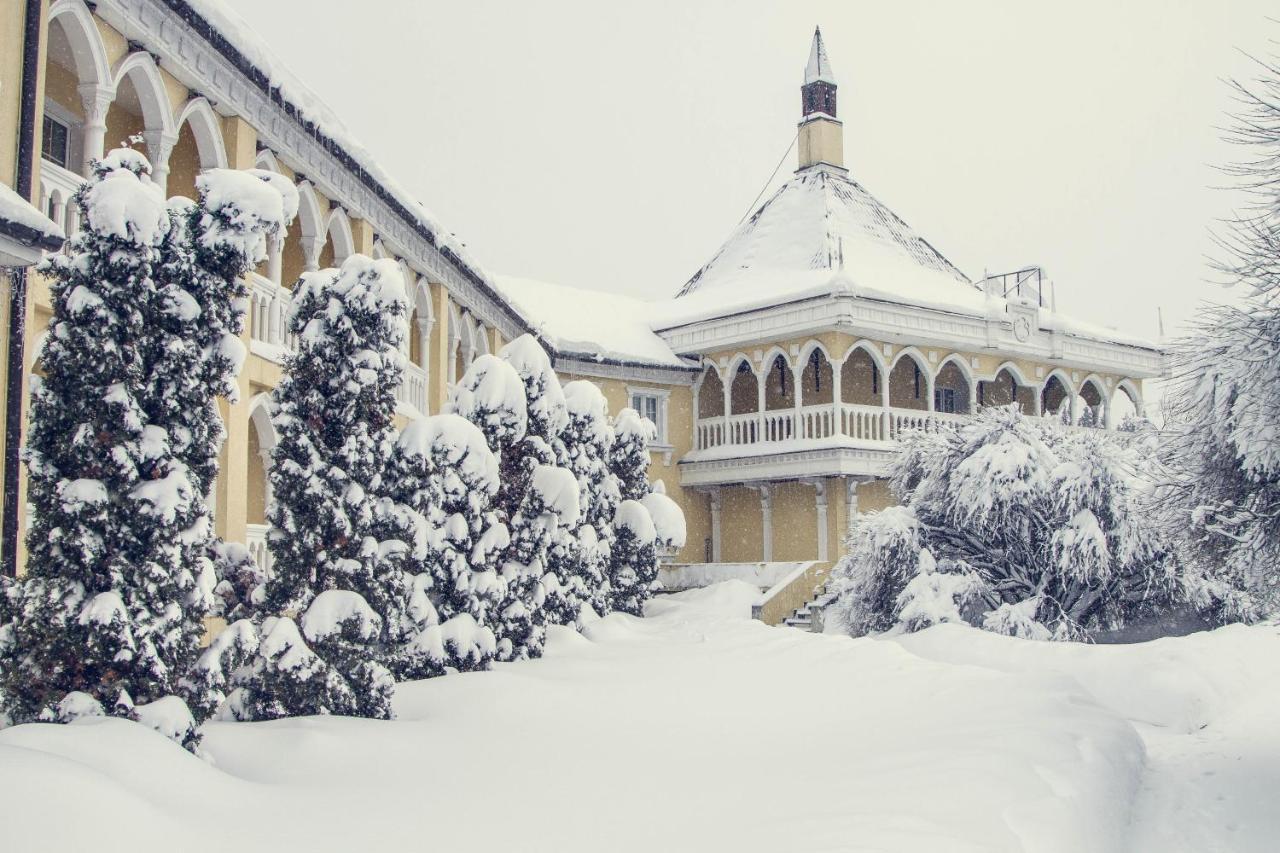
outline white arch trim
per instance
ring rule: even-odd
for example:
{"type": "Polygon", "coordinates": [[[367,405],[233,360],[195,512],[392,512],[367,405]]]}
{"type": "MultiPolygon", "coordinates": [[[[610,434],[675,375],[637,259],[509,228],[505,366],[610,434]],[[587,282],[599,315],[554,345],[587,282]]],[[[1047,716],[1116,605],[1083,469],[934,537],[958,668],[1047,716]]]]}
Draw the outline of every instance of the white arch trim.
{"type": "Polygon", "coordinates": [[[260,448],[265,452],[275,447],[278,441],[278,435],[272,422],[270,411],[270,395],[264,392],[257,395],[250,401],[249,410],[249,418],[251,426],[257,433],[260,448]]]}
{"type": "Polygon", "coordinates": [[[1010,361],[1005,361],[997,367],[995,371],[988,376],[977,377],[979,381],[988,382],[994,382],[1001,372],[1008,371],[1015,379],[1019,387],[1040,388],[1043,383],[1039,383],[1029,380],[1018,366],[1014,363],[1010,361]]]}
{"type": "Polygon", "coordinates": [[[71,44],[79,85],[90,84],[100,86],[113,86],[113,76],[104,45],[91,12],[82,0],[58,0],[50,7],[48,20],[50,29],[56,21],[71,44]]]}
{"type": "Polygon", "coordinates": [[[196,142],[201,168],[227,168],[228,162],[219,118],[208,101],[201,96],[188,101],[180,111],[175,121],[175,126],[180,134],[183,123],[189,123],[196,142]]]}
{"type": "Polygon", "coordinates": [[[162,131],[169,134],[176,134],[172,111],[168,101],[168,96],[157,65],[151,55],[138,50],[122,58],[112,71],[112,84],[118,97],[121,84],[127,78],[132,83],[142,107],[145,129],[149,131],[162,131]]]}
{"type": "Polygon", "coordinates": [[[353,233],[348,215],[340,206],[335,206],[329,216],[326,230],[328,237],[332,239],[334,250],[334,263],[337,267],[355,252],[353,233]]]}
{"type": "Polygon", "coordinates": [[[317,239],[326,235],[327,225],[313,186],[308,180],[297,185],[299,196],[299,208],[298,221],[301,234],[303,238],[317,239]]]}
{"type": "Polygon", "coordinates": [[[882,378],[887,377],[888,367],[879,348],[872,342],[864,339],[856,342],[847,349],[841,359],[842,367],[856,351],[862,350],[869,356],[879,372],[882,378]]]}

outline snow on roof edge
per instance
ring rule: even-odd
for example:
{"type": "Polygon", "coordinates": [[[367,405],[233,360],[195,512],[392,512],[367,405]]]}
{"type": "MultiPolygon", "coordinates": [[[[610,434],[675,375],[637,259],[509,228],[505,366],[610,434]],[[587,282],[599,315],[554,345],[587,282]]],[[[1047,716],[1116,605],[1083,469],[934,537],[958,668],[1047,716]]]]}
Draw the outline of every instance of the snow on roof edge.
{"type": "Polygon", "coordinates": [[[367,149],[353,138],[340,118],[282,63],[262,38],[236,13],[219,0],[164,0],[165,5],[185,20],[197,34],[223,55],[255,85],[293,116],[303,131],[315,139],[408,223],[463,275],[491,296],[521,326],[527,328],[524,318],[501,298],[489,275],[428,209],[382,169],[367,149]]]}
{"type": "Polygon", "coordinates": [[[63,229],[9,186],[0,183],[0,233],[24,245],[42,248],[53,251],[61,247],[65,240],[63,229]]]}

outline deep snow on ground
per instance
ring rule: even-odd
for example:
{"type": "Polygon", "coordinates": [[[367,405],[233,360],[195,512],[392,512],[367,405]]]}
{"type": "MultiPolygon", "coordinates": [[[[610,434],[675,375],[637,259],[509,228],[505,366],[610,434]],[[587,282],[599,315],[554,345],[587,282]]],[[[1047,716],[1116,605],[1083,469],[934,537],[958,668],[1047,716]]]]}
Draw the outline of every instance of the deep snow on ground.
{"type": "Polygon", "coordinates": [[[858,640],[766,627],[748,618],[757,589],[733,582],[655,600],[645,620],[615,614],[591,626],[586,637],[558,629],[545,659],[401,686],[395,722],[316,717],[257,724],[214,723],[205,727],[210,766],[138,725],[118,720],[14,727],[0,734],[0,850],[331,850],[404,849],[532,851],[1118,851],[1274,851],[1280,838],[1280,632],[1274,627],[1234,628],[1128,647],[1031,643],[949,626],[894,640],[858,640]]]}

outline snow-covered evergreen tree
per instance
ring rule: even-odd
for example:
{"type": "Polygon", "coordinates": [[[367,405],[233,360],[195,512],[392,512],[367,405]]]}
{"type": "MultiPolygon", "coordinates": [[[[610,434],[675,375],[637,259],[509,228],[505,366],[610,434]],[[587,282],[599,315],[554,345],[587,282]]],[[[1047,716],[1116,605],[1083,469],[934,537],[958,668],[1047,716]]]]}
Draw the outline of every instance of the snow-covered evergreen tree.
{"type": "Polygon", "coordinates": [[[1034,622],[1046,637],[1077,638],[1096,630],[1117,627],[1135,617],[1168,605],[1180,595],[1176,564],[1165,541],[1152,530],[1138,503],[1141,486],[1134,481],[1134,454],[1126,443],[1100,431],[1066,431],[1049,419],[1023,417],[1013,406],[986,409],[962,425],[906,437],[902,454],[892,469],[891,485],[903,505],[861,517],[854,527],[849,552],[833,571],[832,588],[839,593],[832,612],[855,634],[885,629],[900,621],[921,626],[927,613],[940,613],[937,597],[948,592],[967,620],[994,629],[1022,630],[1034,622]],[[1005,604],[1019,607],[1015,615],[1001,609],[1005,604]]]}
{"type": "Polygon", "coordinates": [[[1234,169],[1254,204],[1236,217],[1221,243],[1225,260],[1217,266],[1223,282],[1244,292],[1240,304],[1206,310],[1194,331],[1172,347],[1172,376],[1164,395],[1166,442],[1161,454],[1169,479],[1157,494],[1166,528],[1182,542],[1198,602],[1225,619],[1254,619],[1280,608],[1280,412],[1280,65],[1261,63],[1259,79],[1253,84],[1233,83],[1242,110],[1230,138],[1250,151],[1248,159],[1234,169]]]}
{"type": "Polygon", "coordinates": [[[652,491],[647,477],[650,460],[649,446],[657,435],[657,426],[630,407],[621,409],[614,420],[613,427],[614,438],[610,451],[608,464],[610,470],[618,480],[621,499],[641,500],[652,491]]]}
{"type": "Polygon", "coordinates": [[[526,334],[505,346],[499,356],[482,355],[475,360],[454,391],[450,410],[479,426],[499,461],[500,486],[492,507],[509,532],[510,540],[502,559],[501,578],[505,596],[493,628],[498,639],[498,659],[506,660],[540,656],[544,641],[548,585],[558,589],[559,581],[546,570],[551,547],[562,534],[563,527],[576,522],[578,510],[576,482],[571,473],[555,466],[559,456],[555,443],[567,417],[561,387],[545,352],[533,337],[526,334]],[[574,483],[571,503],[564,487],[565,478],[574,483]]]}
{"type": "Polygon", "coordinates": [[[441,673],[446,666],[463,670],[484,668],[496,652],[496,641],[490,628],[505,594],[499,573],[500,559],[510,541],[506,530],[490,507],[498,488],[498,462],[478,427],[457,415],[445,414],[413,421],[399,436],[384,470],[382,491],[387,498],[409,511],[404,518],[419,529],[404,536],[423,539],[423,549],[410,557],[406,568],[414,576],[410,612],[416,631],[401,653],[396,670],[401,677],[422,677],[441,673]]]}
{"type": "Polygon", "coordinates": [[[299,342],[273,395],[273,422],[280,437],[274,450],[270,478],[274,501],[269,510],[274,575],[267,583],[263,605],[269,614],[302,613],[302,634],[317,658],[346,684],[338,689],[306,673],[281,672],[281,667],[312,666],[285,621],[277,622],[263,640],[244,706],[273,716],[282,713],[309,713],[319,702],[333,712],[390,717],[387,663],[414,626],[408,610],[411,589],[403,564],[411,544],[395,539],[380,539],[379,478],[394,441],[395,388],[401,380],[405,306],[403,282],[395,261],[353,255],[338,269],[306,273],[295,287],[290,329],[299,342]],[[312,612],[327,591],[345,591],[339,619],[312,612]],[[276,631],[293,653],[285,653],[268,641],[276,631]],[[324,694],[304,696],[307,685],[323,686],[324,694]]]}
{"type": "MultiPolygon", "coordinates": [[[[199,206],[183,205],[174,217],[150,179],[150,165],[140,153],[122,148],[101,159],[76,198],[84,225],[64,255],[51,256],[43,270],[53,278],[54,313],[42,359],[46,375],[33,388],[28,460],[32,513],[27,576],[10,590],[12,621],[0,630],[0,683],[11,718],[65,720],[80,714],[106,713],[134,717],[193,745],[195,722],[182,700],[191,697],[186,678],[195,662],[211,587],[206,554],[213,543],[205,497],[216,471],[216,446],[222,431],[212,400],[224,384],[208,380],[213,372],[232,376],[239,365],[235,349],[199,336],[202,312],[235,314],[226,281],[242,271],[265,234],[284,226],[291,214],[285,196],[255,179],[250,197],[256,216],[233,221],[231,207],[242,203],[234,191],[202,193],[199,206]],[[196,261],[202,251],[221,254],[217,282],[198,277],[196,261]]],[[[224,171],[212,184],[235,187],[240,176],[224,171]]]]}
{"type": "Polygon", "coordinates": [[[561,465],[574,474],[578,483],[581,514],[577,526],[552,544],[548,565],[564,591],[557,597],[549,596],[547,608],[552,621],[561,624],[574,624],[583,606],[589,606],[598,614],[606,613],[610,604],[608,583],[614,518],[620,498],[618,481],[609,468],[614,435],[608,420],[607,401],[597,385],[587,380],[575,380],[563,387],[568,415],[567,422],[560,434],[561,465]]]}
{"type": "Polygon", "coordinates": [[[657,550],[657,535],[650,513],[641,502],[629,499],[621,501],[614,519],[614,538],[612,548],[612,568],[609,591],[610,609],[638,616],[642,615],[644,603],[652,596],[657,580],[658,559],[657,550]]]}

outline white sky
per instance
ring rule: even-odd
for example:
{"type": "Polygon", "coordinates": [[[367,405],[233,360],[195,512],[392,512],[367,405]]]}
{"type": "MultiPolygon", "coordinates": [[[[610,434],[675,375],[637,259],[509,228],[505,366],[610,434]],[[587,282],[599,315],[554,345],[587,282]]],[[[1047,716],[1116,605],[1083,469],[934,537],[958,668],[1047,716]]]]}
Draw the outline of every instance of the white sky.
{"type": "MultiPolygon", "coordinates": [[[[850,173],[973,278],[1038,262],[1057,283],[1060,310],[1154,337],[1156,305],[1163,305],[1170,332],[1204,299],[1225,298],[1208,280],[1209,227],[1238,203],[1215,168],[1239,153],[1218,138],[1232,99],[1223,78],[1253,73],[1241,50],[1266,55],[1280,30],[1272,0],[1032,3],[1028,2],[541,2],[362,0],[354,17],[349,0],[227,0],[272,46],[279,57],[341,116],[358,140],[450,227],[489,270],[653,298],[669,297],[711,256],[743,215],[795,134],[802,76],[814,24],[821,24],[836,76],[850,173]]],[[[774,185],[796,167],[792,151],[774,185]]]]}

